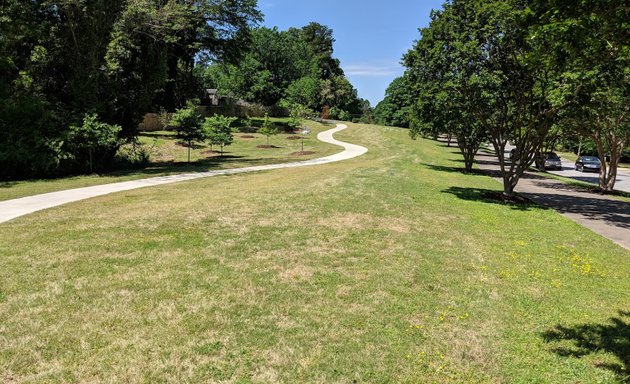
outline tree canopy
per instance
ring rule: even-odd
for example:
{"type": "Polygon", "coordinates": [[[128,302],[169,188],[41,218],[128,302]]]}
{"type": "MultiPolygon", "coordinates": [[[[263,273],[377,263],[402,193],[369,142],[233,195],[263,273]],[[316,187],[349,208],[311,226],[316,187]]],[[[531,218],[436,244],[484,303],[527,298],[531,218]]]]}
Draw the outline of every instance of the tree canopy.
{"type": "Polygon", "coordinates": [[[144,113],[161,106],[169,111],[182,106],[202,89],[202,84],[194,75],[195,61],[203,57],[230,62],[239,61],[248,45],[250,31],[262,18],[255,0],[203,0],[194,2],[174,0],[89,0],[56,1],[50,0],[7,0],[0,5],[0,140],[0,178],[60,173],[72,158],[64,155],[61,143],[72,125],[79,126],[86,114],[94,114],[103,122],[122,126],[120,136],[130,138],[134,136],[137,125],[144,113]]]}
{"type": "Polygon", "coordinates": [[[206,85],[217,88],[225,95],[268,106],[282,106],[287,107],[293,104],[299,104],[316,111],[321,111],[326,106],[357,114],[361,112],[356,90],[344,75],[338,60],[333,57],[333,31],[326,26],[313,22],[301,28],[292,28],[286,31],[281,31],[276,28],[259,27],[251,32],[252,48],[239,63],[212,62],[205,71],[206,85]]]}
{"type": "Polygon", "coordinates": [[[390,126],[394,126],[408,128],[409,126],[410,112],[413,101],[413,95],[409,81],[408,76],[404,75],[393,80],[386,90],[384,99],[375,106],[374,115],[377,123],[390,126]]]}
{"type": "MultiPolygon", "coordinates": [[[[522,174],[550,142],[550,132],[567,132],[557,127],[567,127],[570,121],[581,121],[581,131],[601,144],[600,152],[619,153],[627,142],[628,62],[627,29],[622,28],[628,15],[628,8],[611,1],[590,1],[570,2],[562,0],[547,2],[541,0],[475,1],[451,0],[444,4],[443,9],[433,12],[430,26],[421,30],[421,37],[404,57],[404,63],[407,67],[408,86],[403,91],[411,91],[412,99],[409,115],[412,135],[446,133],[456,135],[468,170],[481,141],[489,140],[499,159],[505,194],[511,194],[522,174]],[[508,159],[504,154],[508,143],[515,145],[516,156],[508,159]]],[[[393,105],[388,99],[381,110],[385,110],[393,105]]],[[[601,189],[609,189],[606,183],[600,182],[601,189]]],[[[401,87],[400,81],[391,87],[401,87]]],[[[404,110],[402,104],[396,111],[404,110]]]]}

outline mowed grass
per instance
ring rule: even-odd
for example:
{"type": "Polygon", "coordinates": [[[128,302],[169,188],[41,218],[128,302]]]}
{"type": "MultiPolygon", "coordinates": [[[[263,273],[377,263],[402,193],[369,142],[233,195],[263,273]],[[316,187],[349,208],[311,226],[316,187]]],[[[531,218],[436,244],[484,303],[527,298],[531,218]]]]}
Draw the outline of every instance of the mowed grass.
{"type": "Polygon", "coordinates": [[[527,205],[505,205],[486,198],[488,191],[499,191],[500,185],[489,177],[456,173],[461,164],[455,150],[429,141],[410,141],[405,130],[352,124],[336,138],[368,146],[371,152],[360,158],[327,165],[221,177],[119,193],[47,210],[0,225],[0,382],[58,383],[62,382],[337,383],[622,383],[627,382],[630,323],[630,252],[551,211],[527,205]]]}
{"type": "MultiPolygon", "coordinates": [[[[68,189],[174,174],[189,172],[200,172],[212,170],[291,162],[326,156],[340,151],[339,147],[321,142],[316,139],[317,133],[333,128],[335,125],[325,125],[310,121],[304,123],[313,131],[304,139],[304,150],[307,154],[296,154],[302,150],[301,140],[288,139],[297,135],[290,133],[280,133],[270,138],[269,143],[274,148],[257,148],[268,143],[266,137],[256,133],[234,133],[234,144],[224,148],[224,155],[219,154],[220,148],[216,146],[212,148],[206,143],[195,143],[191,152],[191,164],[187,162],[187,144],[177,140],[173,132],[146,132],[139,135],[140,142],[150,154],[151,162],[146,168],[116,171],[108,173],[51,179],[0,182],[0,201],[68,189]]],[[[274,121],[284,122],[288,119],[274,119],[274,121]]]]}

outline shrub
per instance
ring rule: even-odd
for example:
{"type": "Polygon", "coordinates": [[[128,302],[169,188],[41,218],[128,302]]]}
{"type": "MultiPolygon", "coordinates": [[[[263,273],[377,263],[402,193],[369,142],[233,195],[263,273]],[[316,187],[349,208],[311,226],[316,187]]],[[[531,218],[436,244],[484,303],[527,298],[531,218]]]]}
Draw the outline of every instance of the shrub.
{"type": "Polygon", "coordinates": [[[82,126],[71,126],[68,135],[66,143],[66,147],[70,156],[83,170],[88,170],[91,174],[95,168],[102,170],[107,167],[107,164],[113,157],[122,143],[118,136],[122,128],[118,125],[112,125],[99,121],[97,114],[86,114],[83,119],[82,126]]]}

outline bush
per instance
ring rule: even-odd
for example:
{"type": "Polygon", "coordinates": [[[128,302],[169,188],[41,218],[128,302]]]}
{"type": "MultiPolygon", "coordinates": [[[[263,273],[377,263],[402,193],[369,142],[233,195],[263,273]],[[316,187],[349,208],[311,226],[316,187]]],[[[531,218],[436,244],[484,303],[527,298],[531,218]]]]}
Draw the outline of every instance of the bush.
{"type": "Polygon", "coordinates": [[[62,148],[63,138],[63,128],[57,116],[50,112],[49,106],[37,96],[18,94],[9,99],[3,100],[0,104],[0,179],[22,179],[37,176],[55,176],[59,171],[60,160],[65,156],[62,148]]]}
{"type": "Polygon", "coordinates": [[[116,162],[116,168],[121,169],[131,168],[134,169],[143,168],[149,165],[151,150],[145,146],[135,141],[134,142],[121,146],[116,154],[115,160],[116,162]]]}
{"type": "Polygon", "coordinates": [[[122,143],[118,136],[122,129],[120,126],[109,124],[99,121],[97,114],[86,114],[83,119],[82,126],[71,126],[69,132],[65,146],[71,158],[80,167],[81,171],[89,171],[91,174],[95,169],[100,170],[106,169],[122,143]]]}

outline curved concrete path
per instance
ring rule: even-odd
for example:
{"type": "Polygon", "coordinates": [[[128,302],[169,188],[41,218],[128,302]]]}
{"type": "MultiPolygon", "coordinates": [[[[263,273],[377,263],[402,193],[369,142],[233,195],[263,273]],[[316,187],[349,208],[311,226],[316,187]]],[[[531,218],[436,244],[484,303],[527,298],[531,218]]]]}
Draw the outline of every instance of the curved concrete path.
{"type": "Polygon", "coordinates": [[[348,127],[343,124],[337,124],[337,127],[318,134],[317,139],[321,141],[343,147],[344,151],[326,157],[296,162],[258,166],[193,173],[189,173],[143,179],[81,188],[66,190],[4,201],[0,201],[0,223],[34,212],[68,203],[117,192],[152,186],[167,184],[220,175],[227,175],[285,168],[290,168],[324,164],[346,160],[365,154],[369,149],[358,145],[342,142],[332,138],[334,134],[348,127]]]}

